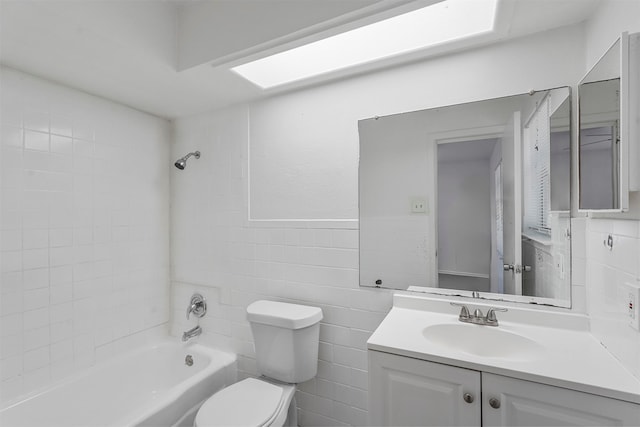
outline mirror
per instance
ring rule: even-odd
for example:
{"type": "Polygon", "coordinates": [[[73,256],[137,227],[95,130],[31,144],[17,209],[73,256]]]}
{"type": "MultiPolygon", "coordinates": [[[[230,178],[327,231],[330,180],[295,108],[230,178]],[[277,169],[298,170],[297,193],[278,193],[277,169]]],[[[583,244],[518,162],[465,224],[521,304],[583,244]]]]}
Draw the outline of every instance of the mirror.
{"type": "Polygon", "coordinates": [[[626,143],[621,136],[621,58],[622,46],[625,34],[604,55],[581,81],[578,87],[579,127],[579,209],[583,211],[600,211],[621,212],[628,210],[628,193],[627,162],[622,160],[627,158],[626,143]]]}
{"type": "Polygon", "coordinates": [[[359,185],[360,229],[360,285],[367,286],[471,296],[474,291],[487,298],[570,306],[569,254],[570,164],[570,91],[567,87],[556,89],[362,120],[358,122],[360,139],[359,185]]]}

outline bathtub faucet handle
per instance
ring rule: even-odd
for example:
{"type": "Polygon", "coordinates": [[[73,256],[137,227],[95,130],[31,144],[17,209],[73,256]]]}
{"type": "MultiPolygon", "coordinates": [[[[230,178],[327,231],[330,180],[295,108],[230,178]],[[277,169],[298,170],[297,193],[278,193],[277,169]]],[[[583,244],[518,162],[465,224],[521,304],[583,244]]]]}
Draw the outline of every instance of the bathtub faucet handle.
{"type": "Polygon", "coordinates": [[[206,301],[204,297],[200,294],[195,293],[191,298],[190,303],[187,309],[186,314],[188,320],[192,312],[196,317],[201,318],[206,314],[207,308],[206,301]]]}

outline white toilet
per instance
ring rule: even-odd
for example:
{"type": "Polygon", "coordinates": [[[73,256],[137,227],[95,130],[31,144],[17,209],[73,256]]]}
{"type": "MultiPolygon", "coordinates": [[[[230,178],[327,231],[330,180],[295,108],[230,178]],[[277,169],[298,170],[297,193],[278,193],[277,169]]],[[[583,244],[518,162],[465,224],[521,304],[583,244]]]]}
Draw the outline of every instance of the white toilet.
{"type": "Polygon", "coordinates": [[[246,308],[254,339],[258,372],[263,376],[259,379],[249,378],[234,384],[218,392],[205,401],[196,415],[194,427],[226,426],[270,426],[297,425],[297,414],[294,396],[296,383],[303,382],[315,377],[317,370],[319,335],[319,323],[322,318],[321,308],[270,301],[256,301],[246,308]]]}

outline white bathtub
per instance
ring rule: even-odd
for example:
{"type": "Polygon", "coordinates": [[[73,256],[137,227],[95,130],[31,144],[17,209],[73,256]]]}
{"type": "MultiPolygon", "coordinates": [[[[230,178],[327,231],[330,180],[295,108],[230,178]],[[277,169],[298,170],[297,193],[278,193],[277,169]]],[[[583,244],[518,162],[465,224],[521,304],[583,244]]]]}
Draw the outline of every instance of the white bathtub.
{"type": "Polygon", "coordinates": [[[201,403],[212,394],[236,380],[236,356],[195,344],[185,346],[173,339],[132,352],[73,376],[63,382],[0,410],[0,423],[1,427],[106,426],[169,426],[190,424],[201,403]],[[193,366],[185,365],[185,356],[192,355],[193,366]]]}

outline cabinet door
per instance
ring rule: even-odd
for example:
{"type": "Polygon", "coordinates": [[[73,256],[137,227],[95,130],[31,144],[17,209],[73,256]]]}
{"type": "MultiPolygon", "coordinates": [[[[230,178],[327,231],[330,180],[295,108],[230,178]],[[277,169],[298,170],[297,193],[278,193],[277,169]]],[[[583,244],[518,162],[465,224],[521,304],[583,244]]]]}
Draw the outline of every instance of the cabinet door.
{"type": "Polygon", "coordinates": [[[481,421],[480,404],[480,372],[374,351],[369,351],[369,405],[370,425],[379,426],[479,426],[481,421]]]}
{"type": "Polygon", "coordinates": [[[482,373],[483,396],[482,409],[483,427],[496,426],[640,426],[640,405],[562,388],[490,374],[482,373]]]}

